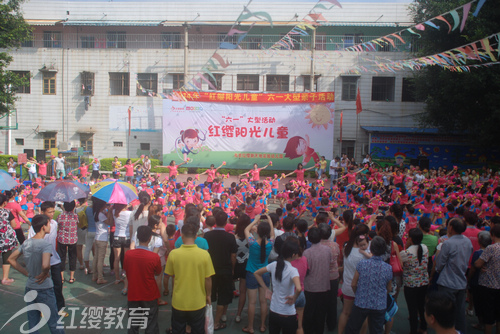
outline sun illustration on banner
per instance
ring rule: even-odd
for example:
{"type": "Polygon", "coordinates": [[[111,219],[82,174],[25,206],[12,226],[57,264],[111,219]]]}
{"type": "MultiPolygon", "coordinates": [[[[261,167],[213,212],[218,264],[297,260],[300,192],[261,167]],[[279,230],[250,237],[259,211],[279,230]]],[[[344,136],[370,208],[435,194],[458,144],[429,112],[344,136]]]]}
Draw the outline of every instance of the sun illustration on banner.
{"type": "Polygon", "coordinates": [[[322,125],[326,129],[328,129],[328,124],[333,124],[334,109],[328,107],[324,104],[310,104],[310,109],[304,111],[309,114],[304,118],[309,119],[309,124],[312,124],[312,128],[318,127],[319,129],[322,125]]]}

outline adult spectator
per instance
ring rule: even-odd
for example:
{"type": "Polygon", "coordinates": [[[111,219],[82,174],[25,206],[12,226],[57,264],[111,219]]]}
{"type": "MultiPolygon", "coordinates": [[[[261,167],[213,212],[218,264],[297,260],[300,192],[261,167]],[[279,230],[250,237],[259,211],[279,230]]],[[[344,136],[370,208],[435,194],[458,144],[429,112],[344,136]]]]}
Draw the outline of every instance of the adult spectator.
{"type": "Polygon", "coordinates": [[[355,334],[359,333],[364,321],[368,316],[369,330],[370,333],[382,333],[385,320],[385,313],[387,306],[387,293],[391,290],[392,271],[392,267],[383,261],[382,257],[386,252],[387,242],[381,237],[377,236],[371,241],[370,250],[373,255],[371,259],[359,261],[351,285],[356,294],[353,308],[346,327],[346,333],[351,334],[355,334]]]}
{"type": "Polygon", "coordinates": [[[422,230],[423,234],[422,244],[426,246],[428,250],[428,272],[430,275],[433,265],[433,257],[436,251],[436,248],[438,244],[439,239],[431,230],[431,219],[428,217],[423,217],[419,219],[418,227],[422,230]]]}
{"type": "Polygon", "coordinates": [[[456,306],[452,299],[447,294],[440,292],[432,292],[427,298],[425,306],[425,319],[428,325],[438,334],[461,334],[455,328],[456,306]]]}
{"type": "Polygon", "coordinates": [[[321,240],[321,244],[326,246],[330,249],[332,261],[330,262],[329,269],[330,288],[327,306],[326,317],[326,325],[328,331],[334,331],[337,326],[337,299],[339,278],[338,263],[338,258],[340,254],[340,250],[338,244],[329,238],[332,234],[332,230],[327,223],[320,223],[318,227],[320,231],[321,240]]]}
{"type": "MultiPolygon", "coordinates": [[[[65,306],[65,301],[62,290],[63,288],[63,284],[61,272],[61,260],[56,249],[58,223],[53,218],[55,210],[55,202],[45,201],[40,205],[41,213],[49,218],[51,228],[49,233],[44,236],[44,240],[48,241],[52,247],[52,255],[50,259],[51,270],[51,276],[53,283],[53,287],[56,300],[56,304],[60,315],[68,315],[68,313],[62,310],[65,306]]],[[[28,232],[28,238],[34,237],[36,233],[31,226],[28,232]]]]}
{"type": "Polygon", "coordinates": [[[424,315],[425,298],[429,281],[429,275],[427,270],[428,264],[428,251],[426,246],[422,244],[423,232],[417,228],[409,230],[409,237],[407,241],[406,250],[401,251],[400,255],[402,260],[403,270],[403,282],[405,299],[408,307],[410,327],[410,334],[422,333],[427,331],[427,326],[424,315]],[[419,328],[418,319],[420,319],[420,330],[419,328]]]}
{"type": "Polygon", "coordinates": [[[28,277],[25,290],[26,294],[33,296],[30,298],[26,298],[27,306],[27,313],[30,332],[36,332],[35,327],[39,325],[42,314],[46,320],[42,323],[48,323],[51,333],[64,333],[64,330],[58,328],[58,315],[52,280],[50,276],[50,259],[53,247],[48,241],[44,240],[45,235],[50,233],[50,219],[44,215],[37,215],[32,219],[35,235],[27,241],[11,254],[8,260],[12,267],[24,275],[28,277]],[[18,263],[17,259],[24,254],[25,268],[18,263]],[[37,304],[44,304],[45,306],[41,308],[37,304]],[[36,293],[28,294],[31,291],[36,293]]]}
{"type": "Polygon", "coordinates": [[[76,205],[75,200],[71,202],[64,202],[63,205],[64,210],[57,218],[58,225],[57,238],[57,248],[59,256],[61,260],[61,274],[62,282],[64,282],[64,278],[63,274],[65,269],[66,259],[66,254],[68,254],[69,260],[70,278],[68,283],[73,284],[75,281],[74,274],[76,269],[77,257],[77,242],[78,238],[77,234],[78,216],[74,211],[76,205]]]}
{"type": "Polygon", "coordinates": [[[331,160],[329,168],[330,182],[330,188],[333,188],[333,182],[337,180],[339,176],[338,173],[340,166],[340,159],[338,156],[331,160]]]}
{"type": "Polygon", "coordinates": [[[2,285],[9,285],[13,283],[14,279],[9,278],[10,265],[7,261],[12,251],[17,245],[17,241],[15,232],[11,225],[14,220],[14,216],[12,214],[9,210],[5,209],[5,205],[7,204],[7,198],[4,194],[0,194],[0,250],[2,257],[2,268],[3,272],[2,281],[1,280],[2,285]]]}
{"type": "MultiPolygon", "coordinates": [[[[260,215],[256,215],[254,221],[246,227],[244,232],[249,244],[249,258],[247,264],[246,282],[249,302],[248,309],[248,326],[242,329],[244,332],[253,333],[253,325],[255,313],[255,308],[257,301],[257,295],[258,293],[261,312],[261,320],[260,331],[264,333],[266,329],[265,324],[267,313],[267,303],[265,297],[265,289],[260,287],[253,273],[257,270],[268,265],[268,259],[274,244],[274,233],[273,222],[268,214],[267,218],[262,217],[262,222],[260,215]],[[257,224],[257,240],[252,236],[253,230],[257,224]]],[[[266,286],[270,285],[270,275],[267,273],[262,276],[266,286]]]]}
{"type": "Polygon", "coordinates": [[[211,278],[215,273],[211,258],[209,253],[199,248],[195,244],[195,239],[199,228],[193,224],[184,224],[181,230],[181,236],[183,243],[180,248],[175,249],[170,252],[166,263],[165,274],[174,277],[172,300],[172,334],[184,334],[186,330],[186,325],[190,325],[193,333],[204,333],[205,317],[205,305],[211,305],[211,294],[212,282],[211,278]]]}
{"type": "Polygon", "coordinates": [[[65,167],[65,158],[64,158],[62,153],[60,153],[59,152],[58,157],[54,158],[53,160],[55,164],[55,177],[58,178],[60,177],[63,178],[66,176],[65,167]]]}
{"type": "Polygon", "coordinates": [[[485,326],[485,334],[491,334],[493,325],[496,323],[498,333],[500,329],[500,251],[500,224],[496,224],[491,227],[490,234],[493,243],[486,248],[474,265],[477,269],[482,269],[479,278],[479,294],[481,302],[481,307],[483,307],[483,319],[485,326]]]}
{"type": "Polygon", "coordinates": [[[297,237],[298,236],[294,233],[295,221],[294,217],[293,215],[289,215],[283,219],[283,223],[282,224],[284,231],[285,232],[278,236],[276,236],[274,248],[275,252],[280,256],[281,254],[281,248],[287,238],[291,236],[293,237],[297,237]]]}
{"type": "Polygon", "coordinates": [[[13,226],[18,242],[22,245],[25,240],[24,232],[21,225],[23,221],[30,226],[31,224],[29,220],[19,204],[15,199],[16,191],[14,190],[8,190],[4,193],[8,200],[8,202],[4,208],[8,210],[12,213],[14,217],[15,225],[13,226]]]}
{"type": "Polygon", "coordinates": [[[462,235],[466,228],[465,224],[460,218],[452,218],[448,225],[448,234],[450,237],[442,245],[441,250],[437,256],[436,261],[436,271],[440,273],[437,281],[438,289],[446,294],[452,299],[456,306],[455,313],[455,325],[456,329],[464,333],[466,332],[465,313],[466,288],[467,284],[466,273],[469,261],[473,251],[472,243],[468,238],[462,235]]]}
{"type": "MultiPolygon", "coordinates": [[[[148,226],[140,226],[137,231],[138,246],[134,249],[126,252],[124,260],[124,269],[127,273],[127,278],[130,284],[127,296],[128,304],[128,314],[130,318],[135,308],[143,308],[148,309],[146,333],[159,333],[158,320],[158,305],[157,301],[160,297],[160,293],[156,282],[155,275],[160,275],[162,270],[160,258],[157,254],[148,249],[148,245],[152,237],[152,229],[148,226]]],[[[139,333],[139,326],[132,324],[127,333],[139,333]]]]}
{"type": "Polygon", "coordinates": [[[228,306],[232,301],[233,293],[233,274],[236,261],[236,253],[238,249],[235,238],[231,233],[225,231],[225,227],[227,223],[228,215],[223,211],[219,211],[216,216],[216,227],[211,231],[205,233],[204,237],[208,243],[209,247],[208,251],[211,257],[215,272],[215,274],[212,278],[212,301],[217,300],[217,306],[214,321],[214,330],[226,328],[226,314],[228,306]]]}
{"type": "Polygon", "coordinates": [[[297,316],[295,306],[296,301],[301,292],[301,285],[298,270],[290,262],[299,257],[299,243],[288,240],[286,240],[282,248],[281,254],[276,262],[274,262],[260,269],[254,273],[257,280],[262,288],[266,289],[269,294],[270,292],[268,287],[264,282],[261,276],[265,273],[271,273],[273,287],[273,291],[271,300],[269,322],[269,333],[275,333],[292,334],[296,334],[298,327],[297,316]]]}
{"type": "Polygon", "coordinates": [[[342,334],[352,311],[352,306],[353,308],[355,294],[351,285],[356,269],[358,263],[365,258],[359,249],[358,242],[363,240],[367,240],[369,231],[369,229],[365,224],[355,225],[351,232],[349,240],[344,248],[343,269],[343,283],[341,288],[344,302],[342,311],[339,318],[338,327],[338,333],[342,334]]]}
{"type": "Polygon", "coordinates": [[[236,255],[236,259],[237,261],[235,265],[233,279],[239,280],[239,297],[237,313],[235,318],[235,322],[237,323],[241,322],[241,315],[246,302],[246,295],[247,291],[246,286],[246,268],[249,256],[249,247],[248,240],[245,236],[245,229],[250,223],[250,218],[248,215],[241,213],[238,218],[235,229],[235,238],[238,249],[236,255]]]}
{"type": "Polygon", "coordinates": [[[332,258],[331,249],[327,246],[321,244],[321,231],[316,227],[309,229],[308,238],[312,244],[311,247],[304,251],[303,256],[307,258],[309,272],[304,281],[304,286],[306,301],[304,312],[304,321],[303,325],[305,334],[319,334],[323,333],[326,319],[330,286],[330,276],[329,272],[330,264],[334,259],[332,258]]]}

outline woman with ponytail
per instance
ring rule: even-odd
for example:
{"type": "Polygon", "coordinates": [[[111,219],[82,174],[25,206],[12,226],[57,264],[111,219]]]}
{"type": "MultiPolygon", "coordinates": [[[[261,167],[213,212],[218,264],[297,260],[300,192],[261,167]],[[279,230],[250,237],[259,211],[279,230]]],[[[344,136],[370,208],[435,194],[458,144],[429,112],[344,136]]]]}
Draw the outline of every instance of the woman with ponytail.
{"type": "Polygon", "coordinates": [[[129,223],[129,235],[132,236],[136,233],[138,227],[144,225],[148,225],[148,218],[149,208],[151,204],[151,197],[146,191],[142,191],[138,194],[140,205],[131,213],[129,223]]]}
{"type": "Polygon", "coordinates": [[[298,270],[292,266],[290,262],[298,258],[300,253],[299,244],[286,239],[281,248],[281,254],[276,261],[258,270],[254,273],[255,277],[259,284],[266,292],[266,294],[272,294],[263,279],[263,275],[267,273],[271,274],[273,290],[270,307],[269,324],[269,332],[273,333],[294,334],[296,333],[298,326],[297,316],[295,306],[295,302],[300,294],[302,289],[298,270]]]}
{"type": "MultiPolygon", "coordinates": [[[[248,326],[242,329],[246,333],[254,333],[253,324],[255,313],[255,308],[257,300],[257,293],[258,291],[261,313],[261,321],[260,332],[265,332],[266,329],[265,322],[267,314],[267,304],[265,296],[266,290],[261,287],[259,289],[259,283],[254,276],[254,272],[268,265],[268,258],[274,244],[274,229],[272,220],[269,216],[265,217],[263,216],[257,215],[252,223],[245,228],[244,232],[249,244],[249,256],[246,268],[246,283],[248,294],[248,326]],[[255,233],[255,228],[256,224],[257,239],[256,240],[251,233],[255,233]]],[[[268,287],[270,283],[270,275],[265,273],[262,277],[264,283],[268,287]]]]}
{"type": "Polygon", "coordinates": [[[410,333],[414,334],[427,331],[427,326],[424,315],[425,296],[429,282],[429,277],[427,269],[428,263],[428,250],[426,245],[422,244],[423,232],[417,228],[409,230],[409,237],[407,241],[406,249],[400,253],[403,265],[403,282],[405,299],[408,307],[410,326],[410,333]],[[420,318],[420,327],[419,324],[419,316],[420,318]]]}

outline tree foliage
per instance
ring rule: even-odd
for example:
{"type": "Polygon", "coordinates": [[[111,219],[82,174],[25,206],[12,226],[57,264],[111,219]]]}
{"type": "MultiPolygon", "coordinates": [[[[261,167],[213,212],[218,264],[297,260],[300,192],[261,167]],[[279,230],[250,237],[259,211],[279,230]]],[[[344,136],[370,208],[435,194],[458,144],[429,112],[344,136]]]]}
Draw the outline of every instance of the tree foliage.
{"type": "MultiPolygon", "coordinates": [[[[494,146],[500,139],[500,131],[496,128],[500,121],[500,65],[495,65],[488,67],[471,68],[470,72],[453,72],[437,66],[429,66],[418,72],[415,77],[415,88],[420,100],[426,101],[426,112],[420,119],[422,125],[437,127],[446,133],[459,133],[468,137],[470,141],[483,146],[494,146]]],[[[439,24],[439,30],[428,27],[422,34],[420,55],[424,56],[438,53],[461,46],[500,32],[500,6],[497,0],[487,0],[476,18],[472,14],[478,2],[473,3],[465,29],[461,32],[457,29],[449,34],[447,25],[443,22],[439,24]]],[[[424,22],[433,17],[447,12],[470,1],[471,0],[449,0],[445,1],[431,0],[415,0],[411,8],[411,13],[415,22],[424,22]]],[[[450,15],[445,15],[449,22],[454,25],[450,15]]],[[[457,11],[462,18],[462,9],[457,11]]],[[[468,61],[469,65],[479,62],[468,61]]],[[[498,49],[497,41],[493,46],[498,49]]]]}
{"type": "Polygon", "coordinates": [[[13,107],[16,100],[15,92],[17,88],[27,84],[27,79],[22,79],[12,72],[7,69],[13,58],[9,53],[12,49],[20,46],[22,42],[30,38],[31,34],[31,27],[25,22],[21,12],[20,5],[22,1],[18,0],[14,0],[6,1],[0,0],[0,64],[0,116],[10,111],[13,107]]]}

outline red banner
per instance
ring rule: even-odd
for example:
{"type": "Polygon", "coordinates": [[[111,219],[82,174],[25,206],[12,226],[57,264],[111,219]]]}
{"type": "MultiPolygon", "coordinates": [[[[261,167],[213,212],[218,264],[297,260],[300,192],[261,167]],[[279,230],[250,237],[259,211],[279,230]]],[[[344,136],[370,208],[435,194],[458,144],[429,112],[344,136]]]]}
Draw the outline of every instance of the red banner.
{"type": "Polygon", "coordinates": [[[334,102],[335,96],[334,92],[297,93],[230,93],[208,92],[175,92],[171,95],[175,101],[177,96],[177,100],[183,99],[189,101],[209,102],[240,103],[277,103],[281,104],[286,103],[330,103],[334,102]]]}

